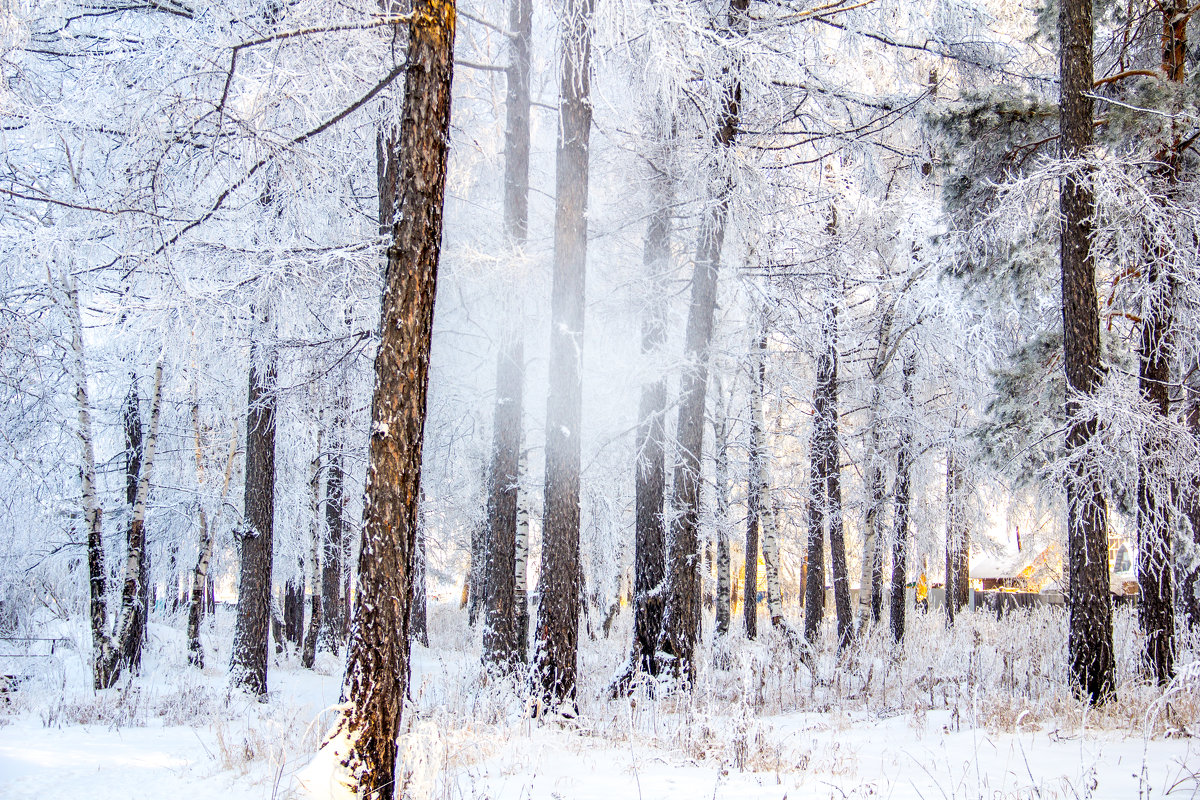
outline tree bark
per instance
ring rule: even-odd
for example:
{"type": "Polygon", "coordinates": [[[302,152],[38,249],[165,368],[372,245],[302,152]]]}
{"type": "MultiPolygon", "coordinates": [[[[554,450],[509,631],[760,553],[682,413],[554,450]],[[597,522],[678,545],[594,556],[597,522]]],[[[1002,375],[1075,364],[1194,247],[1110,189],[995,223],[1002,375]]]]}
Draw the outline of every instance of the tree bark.
{"type": "Polygon", "coordinates": [[[717,378],[714,386],[717,409],[714,421],[714,431],[717,553],[716,630],[720,636],[728,633],[730,624],[732,587],[729,519],[728,458],[728,407],[721,385],[721,380],[717,378]]]}
{"type": "Polygon", "coordinates": [[[579,555],[581,428],[581,357],[583,343],[590,131],[593,113],[590,98],[592,0],[567,0],[564,8],[558,143],[556,162],[556,199],[549,377],[545,450],[546,454],[543,531],[539,606],[537,616],[535,657],[542,694],[550,705],[574,703],[581,589],[579,555]]]}
{"type": "MultiPolygon", "coordinates": [[[[678,444],[673,480],[673,511],[668,542],[668,578],[670,591],[659,649],[672,658],[671,667],[683,682],[692,680],[694,653],[701,627],[698,524],[700,508],[700,485],[709,355],[721,255],[727,226],[733,181],[729,157],[738,129],[742,87],[735,70],[726,72],[725,96],[712,141],[717,163],[716,173],[709,179],[698,240],[685,340],[685,360],[680,382],[680,401],[676,433],[678,444]]],[[[749,24],[748,0],[730,0],[725,28],[732,34],[744,37],[749,24]]]]}
{"type": "Polygon", "coordinates": [[[876,340],[876,350],[869,367],[871,386],[866,434],[866,459],[865,478],[866,504],[863,523],[862,563],[860,577],[859,612],[859,633],[863,631],[868,619],[874,623],[880,622],[882,608],[883,538],[880,534],[881,520],[886,498],[880,441],[882,397],[881,381],[894,352],[891,341],[895,310],[895,300],[888,300],[881,315],[876,340]]]}
{"type": "Polygon", "coordinates": [[[370,445],[357,588],[344,689],[345,702],[323,746],[338,766],[338,776],[356,796],[388,800],[394,796],[397,738],[409,672],[413,550],[416,545],[420,474],[433,314],[440,247],[449,131],[455,12],[453,0],[415,0],[410,29],[399,150],[399,202],[388,251],[380,320],[381,343],[376,359],[370,445]]]}
{"type": "Polygon", "coordinates": [[[892,558],[890,609],[890,624],[893,637],[898,643],[903,637],[905,632],[907,565],[907,553],[911,496],[912,434],[913,421],[911,416],[913,409],[912,377],[916,370],[916,351],[911,347],[905,354],[902,376],[902,387],[908,419],[904,423],[900,433],[897,455],[897,471],[894,492],[895,513],[892,558]]]}
{"type": "Polygon", "coordinates": [[[126,534],[127,553],[139,552],[136,579],[129,587],[134,593],[128,608],[131,614],[130,633],[127,639],[120,642],[122,665],[136,674],[140,672],[142,651],[146,633],[146,567],[144,529],[136,529],[133,521],[137,500],[139,478],[142,469],[143,453],[143,431],[137,387],[136,374],[132,374],[130,390],[122,406],[122,421],[125,440],[125,463],[126,502],[130,512],[130,521],[126,534]]]}
{"type": "Polygon", "coordinates": [[[344,519],[344,476],[341,448],[343,441],[341,432],[343,423],[342,419],[335,419],[326,477],[325,496],[325,535],[322,562],[321,593],[322,619],[317,648],[322,652],[339,653],[346,640],[346,611],[343,593],[343,563],[345,530],[344,519]]]}
{"type": "MultiPolygon", "coordinates": [[[[1061,234],[1060,247],[1065,369],[1068,386],[1067,414],[1070,422],[1064,455],[1073,472],[1067,477],[1069,659],[1074,688],[1094,704],[1111,697],[1114,689],[1114,659],[1112,639],[1112,615],[1107,556],[1107,508],[1097,464],[1088,450],[1099,429],[1096,417],[1080,418],[1081,397],[1095,393],[1103,379],[1094,263],[1091,251],[1092,221],[1096,204],[1085,169],[1073,169],[1062,178],[1060,189],[1061,234]]],[[[1063,0],[1060,9],[1060,142],[1062,158],[1069,161],[1087,157],[1093,141],[1093,17],[1091,0],[1063,0]]]]}
{"type": "MultiPolygon", "coordinates": [[[[521,313],[514,313],[506,323],[498,356],[496,394],[487,515],[490,528],[486,560],[486,626],[484,638],[484,658],[486,662],[507,672],[524,660],[523,636],[518,610],[516,560],[523,412],[524,344],[521,313]]],[[[509,0],[510,63],[507,72],[504,221],[507,247],[515,254],[525,249],[528,227],[528,208],[531,98],[530,92],[532,0],[509,0]]]]}
{"type": "Polygon", "coordinates": [[[966,524],[964,505],[964,482],[957,451],[956,437],[952,434],[946,456],[946,495],[947,501],[945,591],[948,621],[952,624],[957,614],[969,601],[969,535],[966,524]]]}
{"type": "Polygon", "coordinates": [[[267,354],[264,363],[258,363],[256,345],[252,345],[248,385],[246,455],[245,459],[244,520],[238,532],[240,543],[240,568],[237,613],[231,663],[231,681],[234,687],[242,689],[264,701],[266,696],[271,612],[275,470],[276,367],[274,354],[267,354]]]}
{"type": "MultiPolygon", "coordinates": [[[[1139,620],[1146,637],[1145,658],[1159,685],[1167,685],[1174,676],[1175,639],[1174,596],[1172,581],[1172,522],[1168,508],[1175,489],[1166,478],[1162,442],[1151,426],[1143,440],[1138,483],[1138,541],[1139,620]]],[[[1160,244],[1147,247],[1146,279],[1151,295],[1149,307],[1143,310],[1139,351],[1139,390],[1142,401],[1150,406],[1161,423],[1167,422],[1170,412],[1169,386],[1171,381],[1174,276],[1168,255],[1160,244]]],[[[1162,72],[1168,83],[1181,84],[1186,70],[1187,24],[1191,12],[1185,0],[1171,0],[1162,4],[1162,72]]],[[[1164,186],[1164,198],[1176,198],[1180,168],[1180,134],[1173,123],[1169,141],[1161,148],[1153,174],[1164,186]]]]}
{"type": "Polygon", "coordinates": [[[427,574],[427,552],[426,548],[427,532],[424,514],[419,512],[417,539],[414,554],[413,579],[413,606],[411,615],[410,638],[425,647],[429,646],[428,630],[426,578],[427,574]]]}
{"type": "Polygon", "coordinates": [[[310,612],[308,625],[304,635],[301,650],[301,663],[304,668],[311,669],[315,663],[316,648],[322,621],[322,601],[323,597],[321,555],[323,549],[322,522],[320,511],[320,486],[323,433],[319,419],[316,440],[316,454],[310,463],[309,490],[310,566],[309,585],[310,612]]]}

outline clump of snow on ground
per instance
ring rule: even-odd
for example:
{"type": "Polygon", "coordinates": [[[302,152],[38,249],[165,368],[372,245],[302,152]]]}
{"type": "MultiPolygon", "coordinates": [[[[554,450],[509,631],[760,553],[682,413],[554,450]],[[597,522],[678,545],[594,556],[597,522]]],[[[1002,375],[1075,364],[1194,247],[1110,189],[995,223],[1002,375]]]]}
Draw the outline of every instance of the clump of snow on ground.
{"type": "MultiPolygon", "coordinates": [[[[952,629],[938,613],[913,613],[904,642],[895,646],[886,628],[872,631],[858,647],[837,654],[830,623],[807,666],[792,638],[765,627],[756,642],[736,635],[714,644],[708,635],[694,692],[680,694],[669,685],[639,686],[631,697],[610,698],[609,686],[627,658],[631,620],[620,615],[607,638],[581,635],[579,714],[530,718],[534,700],[521,679],[497,679],[480,667],[480,638],[456,606],[430,608],[430,648],[414,646],[412,680],[400,745],[397,794],[410,798],[691,798],[876,797],[907,798],[1194,797],[1200,785],[1200,668],[1186,642],[1180,677],[1166,693],[1140,679],[1135,614],[1126,608],[1117,612],[1118,700],[1098,710],[1075,700],[1066,681],[1065,621],[1061,609],[1036,609],[999,619],[983,613],[963,614],[952,629]]],[[[280,655],[271,669],[269,703],[228,691],[226,671],[232,614],[223,611],[205,640],[222,646],[208,653],[204,672],[188,667],[181,625],[155,623],[142,675],[104,693],[90,690],[85,631],[77,632],[77,645],[43,661],[0,707],[0,797],[221,799],[340,797],[338,742],[317,753],[338,708],[341,662],[329,655],[313,670],[302,669],[294,655],[280,655]]]]}

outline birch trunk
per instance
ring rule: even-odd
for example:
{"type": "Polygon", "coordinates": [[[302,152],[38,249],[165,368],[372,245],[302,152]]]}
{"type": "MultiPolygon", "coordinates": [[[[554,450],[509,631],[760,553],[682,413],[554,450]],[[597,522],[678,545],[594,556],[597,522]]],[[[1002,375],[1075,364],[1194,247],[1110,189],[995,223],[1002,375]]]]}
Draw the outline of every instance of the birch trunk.
{"type": "Polygon", "coordinates": [[[714,446],[715,456],[717,563],[716,631],[720,635],[728,634],[731,614],[731,564],[729,519],[728,460],[728,407],[719,377],[714,382],[717,411],[714,421],[714,446]]]}
{"type": "Polygon", "coordinates": [[[319,418],[316,439],[316,454],[310,463],[309,485],[310,555],[309,590],[310,611],[308,624],[303,640],[301,651],[301,663],[303,667],[310,669],[314,666],[317,644],[322,622],[322,602],[323,588],[321,584],[322,577],[321,554],[323,549],[322,522],[320,511],[320,502],[321,476],[320,463],[322,455],[323,431],[319,418]]]}
{"type": "Polygon", "coordinates": [[[81,455],[81,505],[87,534],[90,616],[93,645],[92,663],[93,669],[93,684],[95,689],[107,688],[112,683],[108,674],[109,665],[114,661],[112,655],[113,644],[108,633],[107,612],[107,583],[102,528],[102,510],[96,490],[96,468],[90,406],[87,384],[87,370],[77,286],[69,275],[64,274],[63,281],[67,300],[65,310],[72,330],[73,368],[75,381],[81,455]]]}
{"type": "Polygon", "coordinates": [[[964,509],[964,483],[958,455],[956,437],[952,434],[947,451],[946,493],[947,501],[946,577],[945,584],[946,608],[949,622],[953,623],[956,615],[969,601],[969,542],[964,509]]]}

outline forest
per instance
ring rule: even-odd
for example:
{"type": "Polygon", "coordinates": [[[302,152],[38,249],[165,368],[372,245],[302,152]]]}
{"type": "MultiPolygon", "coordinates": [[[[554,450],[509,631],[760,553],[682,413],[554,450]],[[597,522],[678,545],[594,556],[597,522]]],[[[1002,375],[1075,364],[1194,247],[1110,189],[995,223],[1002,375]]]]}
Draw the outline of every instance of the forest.
{"type": "Polygon", "coordinates": [[[0,11],[0,797],[21,798],[425,799],[744,798],[1143,798],[1200,796],[1200,50],[1188,37],[1195,5],[1171,0],[8,0],[0,11]]]}

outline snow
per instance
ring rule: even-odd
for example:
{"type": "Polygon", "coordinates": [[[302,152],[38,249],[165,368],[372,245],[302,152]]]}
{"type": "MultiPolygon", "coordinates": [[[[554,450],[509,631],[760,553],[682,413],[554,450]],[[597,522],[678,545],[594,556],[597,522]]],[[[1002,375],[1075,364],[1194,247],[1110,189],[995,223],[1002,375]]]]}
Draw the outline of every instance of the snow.
{"type": "MultiPolygon", "coordinates": [[[[481,673],[478,631],[471,632],[455,603],[430,608],[431,649],[417,646],[398,777],[406,797],[529,800],[640,798],[859,798],[1192,797],[1199,791],[1200,744],[1191,735],[1200,716],[1199,665],[1184,665],[1179,683],[1167,696],[1128,687],[1117,710],[1089,712],[1048,690],[1040,697],[1001,692],[1007,680],[1019,687],[1024,668],[1002,644],[979,651],[974,636],[1058,637],[1053,609],[1008,618],[1007,629],[985,614],[947,633],[939,615],[916,615],[904,646],[912,664],[888,663],[879,636],[871,639],[860,663],[834,660],[832,648],[818,656],[819,683],[814,687],[805,669],[790,663],[784,640],[768,632],[753,643],[736,636],[706,657],[726,667],[708,669],[693,695],[636,693],[632,698],[610,700],[605,689],[628,648],[629,614],[620,615],[609,639],[581,636],[579,717],[530,719],[526,697],[512,684],[481,673]],[[865,673],[869,679],[860,687],[853,676],[865,673]]],[[[326,653],[312,672],[284,655],[269,672],[270,702],[263,704],[228,690],[224,653],[212,653],[204,673],[186,668],[178,631],[156,623],[143,676],[125,687],[95,694],[88,688],[86,666],[77,652],[60,659],[60,667],[22,686],[0,713],[0,797],[264,800],[271,798],[348,799],[336,779],[338,744],[317,753],[338,708],[341,662],[326,653]]],[[[233,614],[226,610],[205,641],[228,641],[233,614]]],[[[1129,626],[1118,625],[1118,650],[1125,654],[1129,626]]]]}

